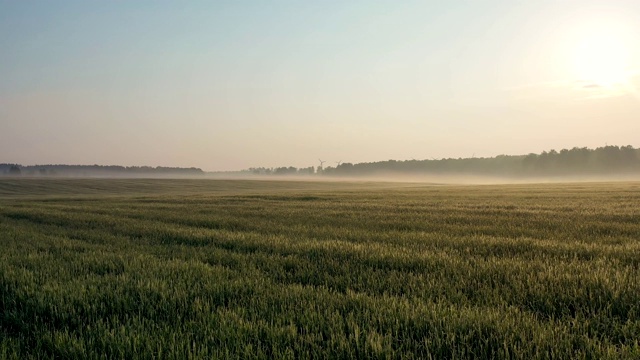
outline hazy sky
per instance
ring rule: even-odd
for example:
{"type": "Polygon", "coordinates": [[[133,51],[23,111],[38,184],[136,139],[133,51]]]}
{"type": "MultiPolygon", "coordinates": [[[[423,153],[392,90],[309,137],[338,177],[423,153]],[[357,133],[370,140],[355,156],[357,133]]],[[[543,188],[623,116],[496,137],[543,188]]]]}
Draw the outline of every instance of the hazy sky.
{"type": "Polygon", "coordinates": [[[233,170],[261,166],[317,166],[319,158],[334,166],[336,161],[351,162],[522,154],[575,146],[640,145],[640,20],[640,0],[574,1],[510,0],[428,1],[54,1],[0,0],[0,162],[43,164],[47,163],[194,166],[209,170],[233,170]]]}

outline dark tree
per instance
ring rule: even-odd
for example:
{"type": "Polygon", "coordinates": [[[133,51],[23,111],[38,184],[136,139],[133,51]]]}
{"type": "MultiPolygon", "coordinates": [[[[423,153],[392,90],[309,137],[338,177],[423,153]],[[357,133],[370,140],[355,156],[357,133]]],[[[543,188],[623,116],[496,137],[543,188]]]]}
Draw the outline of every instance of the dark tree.
{"type": "Polygon", "coordinates": [[[21,171],[20,167],[16,165],[12,165],[9,169],[9,175],[17,176],[21,175],[21,171]]]}

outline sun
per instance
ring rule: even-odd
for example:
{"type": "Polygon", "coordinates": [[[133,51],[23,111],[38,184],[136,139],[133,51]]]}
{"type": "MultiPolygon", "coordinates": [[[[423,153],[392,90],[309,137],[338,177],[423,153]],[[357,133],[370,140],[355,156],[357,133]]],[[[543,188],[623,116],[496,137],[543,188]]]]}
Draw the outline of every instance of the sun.
{"type": "Polygon", "coordinates": [[[575,49],[573,63],[574,70],[579,80],[595,86],[608,87],[626,84],[630,79],[630,48],[621,35],[613,31],[606,29],[599,29],[587,34],[586,33],[578,43],[575,49]]]}

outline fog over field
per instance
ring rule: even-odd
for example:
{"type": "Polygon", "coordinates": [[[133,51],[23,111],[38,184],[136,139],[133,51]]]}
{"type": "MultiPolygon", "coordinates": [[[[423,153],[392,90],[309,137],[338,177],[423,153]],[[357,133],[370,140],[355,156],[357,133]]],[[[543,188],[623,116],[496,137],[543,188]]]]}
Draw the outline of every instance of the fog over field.
{"type": "Polygon", "coordinates": [[[399,182],[403,181],[418,182],[463,183],[477,184],[485,183],[589,181],[625,181],[638,179],[640,175],[640,149],[636,149],[629,145],[620,147],[610,145],[594,149],[578,148],[544,151],[540,154],[532,154],[517,156],[500,155],[492,158],[449,158],[425,160],[409,160],[401,161],[393,160],[354,164],[338,162],[336,166],[323,167],[324,162],[320,160],[320,166],[297,168],[292,166],[271,168],[261,167],[229,172],[206,172],[198,168],[99,166],[101,165],[44,165],[24,166],[16,164],[0,164],[0,176],[15,177],[138,178],[197,178],[287,180],[338,181],[352,180],[359,181],[370,180],[399,182]]]}
{"type": "Polygon", "coordinates": [[[640,359],[640,20],[640,0],[386,0],[98,1],[0,0],[0,360],[81,359],[640,359]]]}

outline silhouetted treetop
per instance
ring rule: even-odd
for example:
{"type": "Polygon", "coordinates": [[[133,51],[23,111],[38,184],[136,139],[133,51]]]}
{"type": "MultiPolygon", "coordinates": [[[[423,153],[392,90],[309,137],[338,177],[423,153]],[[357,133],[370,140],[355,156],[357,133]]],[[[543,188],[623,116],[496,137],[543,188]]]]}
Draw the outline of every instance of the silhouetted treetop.
{"type": "Polygon", "coordinates": [[[116,165],[72,165],[56,164],[25,166],[17,164],[0,164],[0,175],[15,175],[20,174],[30,176],[167,176],[171,175],[184,176],[203,175],[204,171],[198,168],[193,167],[189,168],[171,167],[166,167],[132,166],[128,167],[116,165]]]}
{"type": "MultiPolygon", "coordinates": [[[[500,155],[495,157],[481,158],[454,158],[423,160],[392,160],[354,164],[349,162],[341,163],[334,167],[330,166],[316,172],[317,175],[340,176],[359,176],[394,173],[399,174],[471,175],[494,176],[547,176],[586,175],[631,174],[640,173],[640,150],[628,145],[626,146],[607,146],[594,149],[576,147],[569,149],[543,151],[539,154],[532,153],[527,155],[500,155]]],[[[274,169],[258,168],[250,169],[253,174],[271,175],[269,174],[284,175],[298,174],[302,172],[293,167],[283,167],[274,169]]],[[[307,174],[314,172],[303,172],[307,174]]]]}

